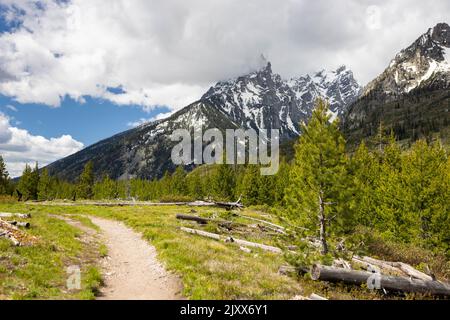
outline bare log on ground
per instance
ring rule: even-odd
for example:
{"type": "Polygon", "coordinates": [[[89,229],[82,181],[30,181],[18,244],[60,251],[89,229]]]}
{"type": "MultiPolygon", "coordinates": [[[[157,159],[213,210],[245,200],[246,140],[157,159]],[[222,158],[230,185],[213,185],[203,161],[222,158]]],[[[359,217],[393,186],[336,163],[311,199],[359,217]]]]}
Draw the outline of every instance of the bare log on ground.
{"type": "Polygon", "coordinates": [[[285,228],[282,226],[269,222],[268,221],[255,218],[245,215],[237,215],[239,216],[246,219],[258,222],[264,224],[265,224],[272,227],[273,228],[284,232],[285,228]]]}
{"type": "Polygon", "coordinates": [[[413,278],[414,278],[426,281],[434,281],[433,277],[422,272],[416,269],[408,264],[401,262],[393,262],[385,261],[368,257],[363,257],[362,260],[373,265],[375,265],[385,269],[396,270],[401,270],[405,274],[413,278]]]}
{"type": "Polygon", "coordinates": [[[360,285],[368,283],[369,278],[374,277],[378,277],[379,283],[379,289],[383,288],[390,291],[410,293],[415,293],[428,294],[436,296],[450,296],[450,285],[448,284],[437,281],[428,281],[406,277],[381,275],[381,274],[376,275],[370,272],[358,271],[319,265],[315,264],[310,271],[312,280],[317,280],[333,282],[342,282],[348,284],[360,285]]]}
{"type": "Polygon", "coordinates": [[[0,219],[0,236],[9,239],[13,244],[17,246],[22,245],[32,245],[36,243],[37,243],[38,239],[34,236],[30,235],[25,232],[21,230],[15,225],[14,225],[7,221],[0,219]]]}
{"type": "Polygon", "coordinates": [[[244,240],[239,239],[235,239],[231,237],[222,237],[221,235],[200,230],[182,227],[181,228],[182,231],[214,239],[219,241],[223,241],[232,242],[245,247],[252,247],[257,248],[279,254],[283,251],[279,248],[267,245],[252,242],[244,240]]]}
{"type": "Polygon", "coordinates": [[[226,220],[215,219],[199,217],[200,216],[195,216],[182,214],[178,214],[177,213],[176,218],[180,220],[193,221],[197,222],[199,224],[203,224],[201,225],[208,224],[209,222],[213,223],[217,223],[219,226],[227,229],[230,230],[234,227],[253,227],[244,224],[226,220]]]}
{"type": "Polygon", "coordinates": [[[348,262],[341,258],[337,259],[335,259],[333,263],[333,266],[351,270],[352,268],[350,264],[348,262]]]}
{"type": "Polygon", "coordinates": [[[200,224],[206,224],[211,220],[209,219],[196,216],[187,215],[181,214],[177,214],[176,217],[177,219],[190,221],[194,221],[200,224]]]}
{"type": "Polygon", "coordinates": [[[14,246],[20,246],[20,241],[17,240],[12,233],[8,230],[2,229],[0,227],[0,237],[3,237],[9,240],[13,243],[14,246]]]}
{"type": "Polygon", "coordinates": [[[217,234],[207,232],[200,230],[188,228],[182,227],[180,229],[185,232],[202,236],[214,239],[219,241],[221,240],[221,236],[217,234]]]}
{"type": "Polygon", "coordinates": [[[314,293],[312,293],[309,298],[311,300],[329,300],[326,298],[321,296],[314,293]]]}
{"type": "Polygon", "coordinates": [[[0,218],[8,218],[15,217],[23,219],[31,218],[31,214],[13,213],[0,212],[0,218]]]}
{"type": "Polygon", "coordinates": [[[13,221],[9,221],[7,222],[11,224],[12,225],[20,227],[29,228],[30,228],[30,223],[28,222],[23,222],[13,221]]]}

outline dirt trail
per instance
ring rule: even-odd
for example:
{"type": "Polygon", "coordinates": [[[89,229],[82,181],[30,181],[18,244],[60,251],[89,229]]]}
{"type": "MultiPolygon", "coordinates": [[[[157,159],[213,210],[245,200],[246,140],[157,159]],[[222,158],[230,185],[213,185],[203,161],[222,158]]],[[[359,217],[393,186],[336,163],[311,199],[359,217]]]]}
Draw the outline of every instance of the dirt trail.
{"type": "Polygon", "coordinates": [[[182,286],[180,280],[174,275],[167,272],[162,264],[157,260],[155,248],[147,243],[140,235],[119,222],[94,217],[90,217],[91,221],[101,228],[104,242],[108,249],[108,257],[104,258],[102,262],[105,284],[98,299],[103,300],[163,300],[182,299],[181,292],[182,286]]]}

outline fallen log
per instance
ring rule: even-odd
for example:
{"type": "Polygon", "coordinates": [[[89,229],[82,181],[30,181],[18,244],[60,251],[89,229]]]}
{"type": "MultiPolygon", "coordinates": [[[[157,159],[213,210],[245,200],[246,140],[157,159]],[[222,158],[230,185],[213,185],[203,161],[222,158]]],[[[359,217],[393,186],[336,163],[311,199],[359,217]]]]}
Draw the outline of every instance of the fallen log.
{"type": "Polygon", "coordinates": [[[200,224],[206,224],[211,220],[209,219],[196,216],[187,215],[181,214],[177,214],[176,217],[177,219],[190,221],[194,221],[200,224]]]}
{"type": "Polygon", "coordinates": [[[244,215],[237,215],[239,216],[246,219],[254,221],[268,225],[272,227],[273,228],[278,229],[284,232],[285,228],[282,226],[269,222],[268,221],[259,219],[244,215]]]}
{"type": "Polygon", "coordinates": [[[8,221],[9,224],[20,227],[29,228],[30,228],[30,223],[28,222],[24,222],[12,221],[8,221]]]}
{"type": "Polygon", "coordinates": [[[20,241],[16,239],[14,235],[9,231],[8,230],[0,229],[0,237],[4,237],[12,242],[14,246],[20,246],[20,241]]]}
{"type": "Polygon", "coordinates": [[[24,219],[31,218],[31,214],[13,213],[0,212],[0,218],[5,218],[16,217],[24,219]]]}
{"type": "Polygon", "coordinates": [[[280,248],[262,244],[252,242],[244,240],[239,239],[235,239],[231,237],[222,237],[221,235],[200,230],[182,227],[181,228],[182,231],[214,239],[219,241],[232,242],[245,247],[252,247],[261,249],[267,251],[280,254],[282,251],[280,248]]]}
{"type": "Polygon", "coordinates": [[[310,273],[313,280],[318,280],[332,282],[340,282],[357,285],[366,284],[375,276],[379,281],[379,286],[375,286],[376,289],[383,289],[397,292],[429,294],[436,296],[450,296],[450,285],[448,284],[437,281],[428,281],[406,277],[394,276],[388,276],[369,272],[350,270],[339,268],[324,266],[316,264],[312,266],[310,273]]]}
{"type": "Polygon", "coordinates": [[[201,230],[194,229],[182,227],[180,229],[185,232],[202,236],[214,239],[219,241],[221,240],[221,236],[217,234],[212,233],[203,231],[201,230]]]}
{"type": "Polygon", "coordinates": [[[394,271],[397,270],[401,270],[405,274],[413,278],[414,278],[426,281],[433,281],[433,277],[422,272],[414,268],[408,264],[401,262],[393,262],[385,261],[368,257],[363,257],[362,260],[373,265],[379,266],[380,268],[389,269],[394,271]]]}
{"type": "Polygon", "coordinates": [[[239,209],[243,209],[244,207],[241,203],[233,202],[214,202],[214,203],[217,207],[221,207],[227,209],[227,210],[231,210],[236,208],[239,209]]]}
{"type": "Polygon", "coordinates": [[[34,236],[28,234],[21,230],[15,225],[14,225],[7,221],[0,219],[0,235],[10,240],[15,246],[30,245],[36,244],[38,240],[39,239],[34,236]]]}
{"type": "Polygon", "coordinates": [[[336,258],[333,262],[333,266],[351,270],[352,268],[350,264],[348,262],[341,258],[337,259],[336,258]]]}
{"type": "Polygon", "coordinates": [[[326,298],[321,296],[314,293],[313,293],[309,296],[309,300],[329,300],[326,298]]]}
{"type": "Polygon", "coordinates": [[[231,221],[215,219],[207,218],[182,214],[178,214],[177,213],[176,218],[181,220],[194,221],[200,224],[205,225],[203,224],[208,224],[209,222],[216,223],[221,227],[231,230],[234,227],[252,227],[244,224],[231,221]]]}

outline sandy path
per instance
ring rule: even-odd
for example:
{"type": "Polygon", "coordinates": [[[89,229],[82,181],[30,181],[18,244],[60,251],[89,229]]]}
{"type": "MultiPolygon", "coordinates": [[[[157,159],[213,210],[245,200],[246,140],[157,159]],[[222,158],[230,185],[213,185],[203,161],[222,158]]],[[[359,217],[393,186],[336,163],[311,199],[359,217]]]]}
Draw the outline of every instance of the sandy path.
{"type": "Polygon", "coordinates": [[[101,228],[104,242],[108,249],[108,257],[102,261],[105,284],[101,291],[100,300],[163,300],[182,299],[181,292],[182,285],[179,279],[174,275],[167,272],[161,263],[157,260],[155,248],[147,243],[140,235],[119,222],[94,217],[90,217],[91,221],[101,228]]]}

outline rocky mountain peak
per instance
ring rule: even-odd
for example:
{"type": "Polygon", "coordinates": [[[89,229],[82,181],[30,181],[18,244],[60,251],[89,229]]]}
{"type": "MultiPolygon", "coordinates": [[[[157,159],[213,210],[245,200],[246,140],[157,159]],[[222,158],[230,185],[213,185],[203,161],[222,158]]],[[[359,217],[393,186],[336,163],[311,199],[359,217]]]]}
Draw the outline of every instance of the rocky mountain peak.
{"type": "Polygon", "coordinates": [[[376,92],[383,99],[391,99],[396,96],[410,92],[415,89],[431,85],[441,87],[447,87],[450,83],[450,28],[448,24],[444,23],[439,23],[433,28],[431,28],[408,47],[400,51],[391,62],[387,69],[378,77],[366,86],[364,90],[363,96],[367,96],[370,92],[376,92]]]}
{"type": "Polygon", "coordinates": [[[450,26],[446,23],[438,23],[435,27],[429,30],[431,34],[431,39],[437,43],[442,45],[448,47],[450,46],[450,26]]]}

